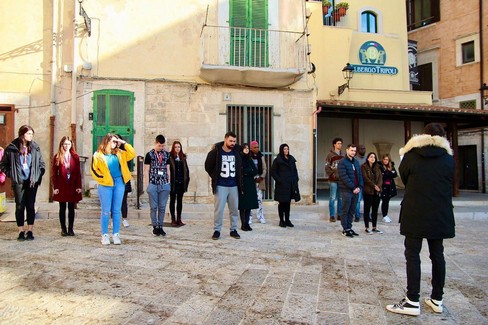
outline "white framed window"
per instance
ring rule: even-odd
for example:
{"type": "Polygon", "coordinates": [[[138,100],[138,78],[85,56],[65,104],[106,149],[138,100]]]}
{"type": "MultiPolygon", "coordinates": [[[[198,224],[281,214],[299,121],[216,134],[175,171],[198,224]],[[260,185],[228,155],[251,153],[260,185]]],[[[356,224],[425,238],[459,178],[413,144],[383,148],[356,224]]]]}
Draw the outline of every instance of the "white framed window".
{"type": "Polygon", "coordinates": [[[458,38],[455,42],[456,50],[456,66],[461,66],[463,65],[475,63],[480,61],[479,35],[479,34],[474,34],[458,38]]]}

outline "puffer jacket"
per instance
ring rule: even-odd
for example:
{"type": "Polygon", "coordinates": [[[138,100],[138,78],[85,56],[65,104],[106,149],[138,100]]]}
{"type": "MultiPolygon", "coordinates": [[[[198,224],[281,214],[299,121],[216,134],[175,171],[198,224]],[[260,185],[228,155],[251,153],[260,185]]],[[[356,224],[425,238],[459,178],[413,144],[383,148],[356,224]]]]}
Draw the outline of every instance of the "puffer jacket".
{"type": "Polygon", "coordinates": [[[400,219],[400,233],[405,236],[416,238],[439,239],[451,238],[455,236],[455,224],[452,200],[453,192],[454,168],[455,164],[452,150],[446,138],[424,134],[411,138],[407,143],[404,148],[400,149],[400,154],[403,158],[399,167],[400,176],[405,186],[405,193],[401,204],[400,219]]]}
{"type": "Polygon", "coordinates": [[[350,160],[347,156],[339,161],[337,168],[337,172],[339,180],[338,184],[340,190],[349,191],[354,191],[355,188],[358,187],[362,190],[364,185],[364,183],[359,162],[355,159],[350,160]],[[355,186],[355,170],[357,173],[358,182],[355,186]]]}

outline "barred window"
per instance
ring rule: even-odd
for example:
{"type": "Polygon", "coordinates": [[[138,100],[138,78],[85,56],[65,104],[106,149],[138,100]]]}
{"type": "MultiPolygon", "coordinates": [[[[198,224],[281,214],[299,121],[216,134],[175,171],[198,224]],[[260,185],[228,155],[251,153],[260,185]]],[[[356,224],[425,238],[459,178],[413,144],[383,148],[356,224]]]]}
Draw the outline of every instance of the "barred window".
{"type": "Polygon", "coordinates": [[[463,109],[476,109],[476,100],[468,100],[470,101],[465,101],[459,102],[459,107],[463,109]]]}

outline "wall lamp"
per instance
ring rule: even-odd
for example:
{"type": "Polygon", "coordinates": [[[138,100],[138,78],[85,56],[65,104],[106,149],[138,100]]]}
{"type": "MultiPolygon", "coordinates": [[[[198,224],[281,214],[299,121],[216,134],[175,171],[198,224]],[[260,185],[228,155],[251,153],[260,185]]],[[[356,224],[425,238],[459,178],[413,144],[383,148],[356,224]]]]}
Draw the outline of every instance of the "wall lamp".
{"type": "Polygon", "coordinates": [[[354,70],[354,69],[348,62],[345,67],[342,69],[343,77],[346,81],[347,82],[338,87],[338,94],[339,96],[343,93],[346,88],[349,88],[349,81],[353,78],[354,70]]]}
{"type": "MultiPolygon", "coordinates": [[[[482,106],[487,105],[488,103],[488,85],[485,83],[483,83],[482,87],[479,89],[482,93],[482,106]]],[[[483,107],[482,108],[483,110],[483,107]]]]}

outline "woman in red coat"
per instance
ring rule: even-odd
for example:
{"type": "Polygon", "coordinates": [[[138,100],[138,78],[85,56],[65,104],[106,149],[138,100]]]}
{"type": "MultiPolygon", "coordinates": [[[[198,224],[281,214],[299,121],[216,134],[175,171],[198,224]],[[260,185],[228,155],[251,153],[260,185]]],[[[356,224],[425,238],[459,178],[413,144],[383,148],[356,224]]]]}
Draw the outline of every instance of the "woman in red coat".
{"type": "Polygon", "coordinates": [[[74,208],[76,203],[82,199],[81,175],[80,166],[80,159],[73,146],[72,140],[68,136],[64,136],[60,142],[58,151],[53,158],[52,171],[52,182],[54,190],[53,200],[59,202],[59,216],[61,227],[61,236],[74,236],[73,228],[75,213],[74,208]],[[66,228],[66,205],[68,205],[68,228],[66,228]]]}

